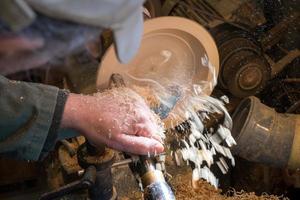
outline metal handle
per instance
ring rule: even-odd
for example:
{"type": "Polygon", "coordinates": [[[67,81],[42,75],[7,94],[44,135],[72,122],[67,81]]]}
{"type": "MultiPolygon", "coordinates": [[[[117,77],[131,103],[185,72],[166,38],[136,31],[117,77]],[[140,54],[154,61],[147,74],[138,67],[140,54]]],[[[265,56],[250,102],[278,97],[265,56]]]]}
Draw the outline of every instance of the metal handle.
{"type": "Polygon", "coordinates": [[[88,189],[92,187],[95,183],[96,177],[96,169],[94,166],[90,166],[86,171],[82,179],[78,181],[73,182],[48,193],[44,193],[40,198],[40,200],[50,200],[65,196],[65,195],[70,194],[73,192],[84,189],[88,189]]]}

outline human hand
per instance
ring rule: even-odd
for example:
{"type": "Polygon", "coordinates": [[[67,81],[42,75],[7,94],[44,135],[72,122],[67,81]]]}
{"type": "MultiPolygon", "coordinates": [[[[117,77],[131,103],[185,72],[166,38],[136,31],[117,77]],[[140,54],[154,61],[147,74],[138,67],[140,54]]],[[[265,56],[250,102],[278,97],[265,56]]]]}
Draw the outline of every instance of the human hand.
{"type": "Polygon", "coordinates": [[[93,96],[70,94],[66,103],[61,126],[66,128],[73,128],[81,132],[90,142],[96,146],[104,143],[109,147],[122,151],[130,153],[143,155],[159,153],[163,152],[164,148],[162,143],[163,131],[162,127],[157,123],[158,121],[153,113],[139,95],[127,88],[118,88],[102,93],[98,93],[93,96]]]}

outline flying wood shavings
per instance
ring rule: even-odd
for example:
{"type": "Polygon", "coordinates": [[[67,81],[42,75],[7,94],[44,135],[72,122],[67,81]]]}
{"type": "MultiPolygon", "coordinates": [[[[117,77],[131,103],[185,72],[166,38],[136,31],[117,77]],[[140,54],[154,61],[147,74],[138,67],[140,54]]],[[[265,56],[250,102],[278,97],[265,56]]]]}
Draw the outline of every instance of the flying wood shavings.
{"type": "MultiPolygon", "coordinates": [[[[186,161],[193,162],[195,166],[192,176],[192,181],[197,181],[201,179],[205,180],[217,188],[218,186],[218,180],[210,170],[209,168],[214,164],[218,165],[222,173],[228,173],[229,167],[224,158],[229,158],[231,161],[231,165],[234,166],[235,162],[233,157],[228,147],[235,145],[236,143],[232,136],[230,131],[232,127],[232,120],[222,101],[206,95],[202,93],[203,87],[193,86],[194,94],[186,97],[183,107],[185,111],[184,115],[188,124],[189,134],[182,141],[183,145],[181,149],[182,158],[186,161]],[[203,120],[208,117],[210,113],[222,113],[224,116],[224,120],[222,124],[219,124],[215,132],[213,128],[206,130],[203,124],[203,120]],[[198,115],[199,107],[202,115],[198,115]]],[[[216,75],[214,69],[205,56],[202,60],[202,64],[207,66],[214,77],[212,82],[205,84],[209,87],[214,87],[216,83],[216,75]]],[[[185,126],[180,128],[185,129],[185,126]]]]}
{"type": "MultiPolygon", "coordinates": [[[[207,55],[204,55],[201,60],[203,66],[208,68],[208,71],[212,77],[212,81],[202,81],[197,85],[193,85],[192,89],[184,86],[178,86],[175,78],[174,83],[168,83],[166,87],[163,86],[153,81],[154,80],[139,79],[135,77],[131,77],[132,79],[142,81],[141,85],[133,85],[133,89],[143,97],[151,108],[160,107],[160,105],[168,105],[169,108],[174,108],[175,112],[170,112],[168,118],[171,119],[172,128],[174,124],[172,119],[183,119],[189,125],[178,127],[183,130],[189,129],[188,134],[178,142],[182,144],[177,152],[175,152],[175,161],[180,165],[179,157],[181,157],[188,165],[191,161],[195,166],[192,180],[204,179],[217,188],[218,186],[218,181],[209,168],[214,164],[218,165],[222,173],[227,173],[229,167],[223,158],[230,158],[232,167],[235,164],[234,159],[228,147],[235,145],[236,143],[231,135],[232,120],[224,105],[224,102],[228,102],[228,98],[222,96],[222,101],[206,95],[203,91],[209,90],[211,91],[217,83],[217,76],[215,68],[209,61],[207,55]],[[211,128],[207,130],[204,126],[203,121],[212,113],[224,114],[224,119],[223,123],[218,125],[217,129],[211,128]],[[180,100],[168,97],[178,97],[178,93],[180,97],[180,100]],[[145,86],[145,82],[149,83],[152,87],[145,86]],[[181,102],[174,107],[173,106],[177,103],[177,100],[181,102]],[[181,91],[174,95],[174,91],[181,91]],[[167,88],[173,88],[172,92],[167,88]],[[197,114],[200,110],[201,114],[197,114]],[[182,156],[178,156],[180,152],[182,156]]],[[[175,120],[175,124],[179,122],[175,120]]]]}

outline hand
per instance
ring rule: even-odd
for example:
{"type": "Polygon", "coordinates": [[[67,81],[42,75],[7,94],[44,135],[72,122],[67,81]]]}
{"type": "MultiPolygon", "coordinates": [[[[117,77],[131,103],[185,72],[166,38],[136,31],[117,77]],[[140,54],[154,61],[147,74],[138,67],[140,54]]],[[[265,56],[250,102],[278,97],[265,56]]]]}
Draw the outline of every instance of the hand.
{"type": "Polygon", "coordinates": [[[101,93],[98,93],[92,96],[70,94],[67,100],[62,121],[62,127],[73,128],[81,132],[90,142],[96,146],[104,143],[109,147],[122,151],[135,154],[143,155],[159,153],[163,152],[164,148],[162,144],[162,127],[160,127],[155,116],[140,96],[128,88],[118,88],[101,93]]]}

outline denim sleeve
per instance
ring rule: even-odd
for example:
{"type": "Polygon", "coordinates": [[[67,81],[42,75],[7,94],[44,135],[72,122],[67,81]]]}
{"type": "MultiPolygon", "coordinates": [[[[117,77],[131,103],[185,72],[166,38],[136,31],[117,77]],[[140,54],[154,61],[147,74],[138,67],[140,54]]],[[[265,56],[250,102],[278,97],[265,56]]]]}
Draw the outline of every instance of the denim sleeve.
{"type": "Polygon", "coordinates": [[[68,94],[55,87],[44,85],[43,84],[29,83],[9,80],[2,76],[0,76],[0,154],[14,159],[31,160],[37,160],[49,152],[56,142],[59,125],[63,111],[64,105],[68,94]]]}

